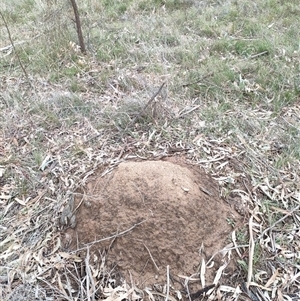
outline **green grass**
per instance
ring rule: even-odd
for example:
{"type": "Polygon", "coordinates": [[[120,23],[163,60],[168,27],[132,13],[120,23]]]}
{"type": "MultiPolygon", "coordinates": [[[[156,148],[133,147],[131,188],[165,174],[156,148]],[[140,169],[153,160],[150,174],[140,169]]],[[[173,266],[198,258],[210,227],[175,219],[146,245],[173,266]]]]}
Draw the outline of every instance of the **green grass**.
{"type": "MultiPolygon", "coordinates": [[[[148,85],[154,84],[159,76],[168,80],[168,94],[180,106],[183,100],[200,98],[195,103],[203,105],[200,116],[209,122],[205,130],[219,136],[237,126],[243,131],[250,127],[238,120],[228,120],[220,117],[239,107],[261,108],[272,111],[276,115],[280,115],[282,109],[295,103],[299,96],[299,66],[295,63],[299,49],[299,32],[296,24],[298,8],[296,1],[289,1],[279,4],[275,1],[253,2],[249,3],[244,1],[221,4],[215,1],[206,1],[201,5],[191,1],[110,1],[83,3],[80,8],[85,38],[89,51],[87,56],[83,57],[73,44],[77,42],[76,30],[72,18],[72,8],[61,1],[47,6],[37,1],[24,1],[5,3],[1,8],[16,41],[25,40],[24,44],[16,45],[17,53],[10,56],[4,56],[0,67],[3,73],[18,76],[22,73],[16,58],[17,54],[30,75],[46,78],[49,82],[64,85],[70,92],[79,93],[90,91],[102,93],[109,87],[112,81],[116,81],[117,88],[126,93],[145,86],[145,79],[141,80],[133,71],[140,66],[145,66],[140,77],[148,78],[148,85]],[[97,71],[91,80],[94,84],[90,86],[83,79],[96,67],[97,71]],[[25,34],[21,36],[16,29],[16,22],[22,22],[25,34]],[[21,17],[19,21],[15,20],[12,14],[21,17]],[[220,119],[219,125],[212,121],[220,119]]],[[[35,109],[45,111],[44,123],[62,125],[61,119],[64,113],[60,113],[55,109],[41,106],[35,109]]],[[[297,140],[299,135],[293,130],[287,135],[296,139],[287,156],[283,154],[276,162],[281,166],[289,155],[298,159],[297,140]]],[[[1,27],[1,45],[9,45],[5,28],[1,27]]],[[[87,108],[84,115],[92,113],[87,108]]]]}

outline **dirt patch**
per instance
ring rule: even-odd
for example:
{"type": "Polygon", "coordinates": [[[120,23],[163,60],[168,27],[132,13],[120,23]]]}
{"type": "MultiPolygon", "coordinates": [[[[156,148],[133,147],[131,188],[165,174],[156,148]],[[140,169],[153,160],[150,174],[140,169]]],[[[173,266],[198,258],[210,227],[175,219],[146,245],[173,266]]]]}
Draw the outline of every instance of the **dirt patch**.
{"type": "MultiPolygon", "coordinates": [[[[93,250],[107,250],[108,262],[116,265],[125,278],[132,280],[138,285],[143,286],[166,280],[166,268],[169,264],[171,276],[183,275],[188,276],[198,271],[201,258],[199,251],[203,244],[206,261],[216,252],[222,249],[228,242],[228,238],[233,228],[228,224],[227,218],[235,219],[234,214],[231,210],[219,197],[219,189],[217,183],[197,166],[188,165],[182,162],[172,162],[168,161],[123,162],[112,173],[103,177],[97,176],[93,177],[87,186],[84,197],[76,197],[75,206],[82,202],[76,213],[76,219],[77,223],[75,228],[66,230],[66,236],[72,239],[69,248],[74,249],[81,248],[84,244],[120,233],[138,223],[143,222],[119,237],[101,242],[93,246],[93,250]]],[[[207,276],[207,281],[212,281],[213,274],[220,265],[216,256],[215,261],[215,266],[207,276]]]]}

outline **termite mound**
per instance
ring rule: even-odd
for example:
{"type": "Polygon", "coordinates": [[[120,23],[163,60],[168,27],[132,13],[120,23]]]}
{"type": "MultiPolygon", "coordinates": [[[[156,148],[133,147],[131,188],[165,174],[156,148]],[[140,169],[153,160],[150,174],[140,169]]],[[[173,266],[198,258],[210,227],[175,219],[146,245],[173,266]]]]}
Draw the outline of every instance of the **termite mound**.
{"type": "MultiPolygon", "coordinates": [[[[102,177],[98,174],[93,176],[85,188],[84,194],[75,198],[76,206],[82,201],[76,213],[77,224],[75,228],[66,230],[65,234],[69,239],[69,249],[79,249],[89,244],[92,252],[106,251],[108,264],[115,265],[125,278],[134,281],[136,285],[144,286],[165,281],[167,265],[172,277],[188,276],[198,272],[203,258],[207,262],[211,256],[226,246],[232,228],[226,220],[237,220],[237,216],[219,196],[219,188],[217,183],[199,167],[184,163],[183,160],[170,159],[162,161],[123,162],[111,172],[102,177]],[[90,243],[103,240],[94,244],[90,243]]],[[[207,272],[207,282],[212,281],[216,270],[221,266],[221,255],[214,257],[215,264],[213,268],[207,272]]]]}

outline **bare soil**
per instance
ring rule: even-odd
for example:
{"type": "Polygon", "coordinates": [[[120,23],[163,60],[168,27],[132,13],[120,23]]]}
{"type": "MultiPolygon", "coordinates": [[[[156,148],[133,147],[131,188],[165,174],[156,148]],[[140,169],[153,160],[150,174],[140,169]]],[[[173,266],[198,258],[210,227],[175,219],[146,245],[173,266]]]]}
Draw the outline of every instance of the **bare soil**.
{"type": "MultiPolygon", "coordinates": [[[[219,196],[219,188],[217,183],[197,166],[187,164],[181,159],[175,157],[165,160],[135,162],[131,161],[122,163],[109,174],[103,177],[98,174],[91,178],[85,189],[83,197],[76,197],[75,206],[81,204],[76,212],[76,227],[67,229],[65,235],[70,243],[69,249],[76,250],[88,243],[120,233],[140,222],[145,221],[123,235],[94,244],[91,249],[93,253],[106,249],[107,259],[110,266],[114,265],[127,281],[132,282],[137,286],[142,287],[166,281],[166,268],[169,264],[171,279],[181,279],[178,275],[189,276],[199,271],[200,262],[203,257],[207,261],[212,255],[226,246],[230,234],[233,229],[228,223],[228,219],[238,221],[239,217],[219,196]],[[199,252],[202,245],[204,252],[199,252]]],[[[214,274],[221,264],[221,256],[215,256],[214,261],[214,267],[210,269],[206,275],[208,284],[213,281],[214,274]]]]}

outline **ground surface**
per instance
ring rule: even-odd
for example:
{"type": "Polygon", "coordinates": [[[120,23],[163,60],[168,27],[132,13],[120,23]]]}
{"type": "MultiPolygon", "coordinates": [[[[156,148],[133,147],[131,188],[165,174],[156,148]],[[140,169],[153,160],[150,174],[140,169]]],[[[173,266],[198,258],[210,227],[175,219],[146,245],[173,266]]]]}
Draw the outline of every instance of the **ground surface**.
{"type": "MultiPolygon", "coordinates": [[[[122,163],[112,172],[103,177],[99,174],[88,184],[82,197],[78,197],[75,203],[76,207],[81,203],[76,213],[77,224],[74,230],[70,229],[65,235],[72,240],[70,248],[74,250],[79,249],[86,244],[120,233],[138,223],[143,222],[127,233],[90,246],[93,251],[106,249],[109,265],[116,265],[118,270],[130,281],[139,287],[166,282],[166,266],[170,265],[170,273],[176,280],[184,280],[177,275],[188,276],[199,273],[202,257],[207,262],[215,253],[224,248],[229,241],[232,227],[228,224],[228,220],[237,220],[229,205],[219,198],[219,191],[217,182],[212,179],[197,167],[178,162],[177,164],[167,161],[158,161],[128,162],[122,163]],[[201,254],[201,245],[203,250],[201,254]]],[[[216,271],[222,265],[219,255],[212,260],[215,264],[213,269],[206,274],[206,281],[211,284],[216,271]]]]}
{"type": "MultiPolygon", "coordinates": [[[[207,292],[212,262],[206,261],[210,252],[202,253],[200,273],[185,280],[184,292],[175,291],[166,278],[163,286],[142,290],[125,282],[112,270],[103,253],[96,258],[84,249],[73,251],[65,247],[61,230],[77,225],[74,213],[83,208],[75,206],[89,188],[91,177],[107,172],[106,179],[115,172],[120,163],[136,160],[155,161],[171,155],[182,155],[189,164],[205,170],[219,185],[218,197],[243,214],[243,222],[230,236],[230,247],[214,279],[215,287],[206,294],[203,300],[294,300],[300,300],[300,129],[300,18],[299,0],[228,0],[224,1],[210,0],[87,0],[77,1],[87,53],[83,54],[80,49],[71,1],[59,0],[1,0],[0,8],[0,300],[22,300],[35,297],[41,300],[92,300],[97,298],[108,301],[160,301],[169,299],[179,301],[199,299],[199,294],[187,293],[191,283],[196,282],[207,292]],[[237,263],[231,272],[224,268],[229,257],[237,263]]],[[[114,261],[122,265],[117,243],[147,226],[146,222],[139,225],[130,214],[130,223],[122,220],[123,225],[133,228],[122,234],[123,227],[116,230],[114,223],[103,235],[117,236],[109,253],[115,256],[114,261]]],[[[147,243],[149,259],[147,266],[152,273],[154,261],[163,270],[168,262],[158,258],[158,252],[147,243]]],[[[142,218],[146,217],[148,191],[142,182],[138,201],[146,199],[142,218]]],[[[226,224],[234,227],[235,221],[229,217],[226,224]]],[[[107,185],[106,195],[114,190],[107,185]]],[[[114,201],[120,196],[113,193],[114,201]]]]}

